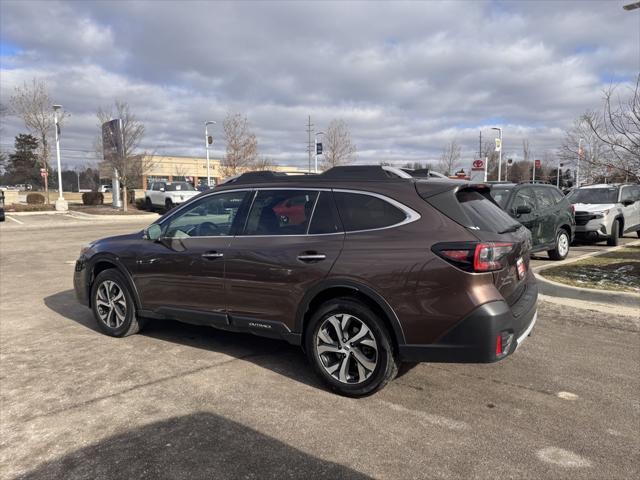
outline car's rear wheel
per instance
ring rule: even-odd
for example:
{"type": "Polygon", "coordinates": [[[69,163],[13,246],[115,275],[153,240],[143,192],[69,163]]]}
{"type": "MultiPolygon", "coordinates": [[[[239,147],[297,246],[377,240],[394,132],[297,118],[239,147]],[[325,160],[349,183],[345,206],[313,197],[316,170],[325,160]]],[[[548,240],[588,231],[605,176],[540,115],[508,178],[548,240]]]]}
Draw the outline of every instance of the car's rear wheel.
{"type": "Polygon", "coordinates": [[[564,260],[567,256],[569,252],[570,246],[570,240],[569,235],[566,230],[560,229],[556,236],[555,248],[547,252],[549,256],[552,260],[564,260]]]}
{"type": "Polygon", "coordinates": [[[334,391],[346,396],[357,397],[369,395],[382,388],[395,377],[398,371],[399,362],[393,348],[391,337],[382,319],[367,306],[355,299],[344,297],[328,301],[317,310],[311,319],[306,331],[305,344],[307,354],[317,374],[334,391]]]}
{"type": "Polygon", "coordinates": [[[608,239],[607,240],[607,245],[610,246],[617,246],[619,243],[620,224],[618,219],[615,219],[612,225],[611,233],[608,239]]]}
{"type": "Polygon", "coordinates": [[[108,269],[99,273],[93,284],[91,293],[93,313],[99,327],[105,334],[116,337],[123,337],[137,333],[143,325],[137,318],[134,300],[129,289],[128,283],[122,274],[115,269],[108,269]]]}

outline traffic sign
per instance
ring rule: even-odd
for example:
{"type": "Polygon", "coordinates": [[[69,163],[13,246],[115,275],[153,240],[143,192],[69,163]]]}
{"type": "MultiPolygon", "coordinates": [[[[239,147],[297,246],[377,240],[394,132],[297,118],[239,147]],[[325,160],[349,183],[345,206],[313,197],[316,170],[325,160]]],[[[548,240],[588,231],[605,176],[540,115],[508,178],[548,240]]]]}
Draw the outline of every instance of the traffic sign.
{"type": "Polygon", "coordinates": [[[323,151],[323,148],[322,143],[317,143],[316,146],[316,154],[318,155],[322,155],[323,151]]]}
{"type": "Polygon", "coordinates": [[[537,159],[535,161],[535,168],[541,168],[541,160],[537,159]]]}

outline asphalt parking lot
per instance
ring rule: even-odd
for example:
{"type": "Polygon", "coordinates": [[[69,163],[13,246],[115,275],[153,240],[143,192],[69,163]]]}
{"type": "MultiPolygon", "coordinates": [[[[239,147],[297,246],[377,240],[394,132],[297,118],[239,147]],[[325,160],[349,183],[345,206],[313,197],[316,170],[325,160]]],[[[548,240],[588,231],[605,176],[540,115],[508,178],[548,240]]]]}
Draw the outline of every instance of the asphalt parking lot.
{"type": "Polygon", "coordinates": [[[421,364],[409,369],[379,394],[360,400],[343,398],[327,392],[316,379],[300,350],[282,342],[170,322],[151,322],[141,334],[118,340],[97,333],[90,311],[75,302],[72,289],[73,265],[81,245],[98,237],[133,231],[147,223],[129,219],[115,223],[71,222],[59,227],[31,229],[19,224],[0,226],[0,478],[84,478],[88,479],[149,478],[538,478],[637,478],[640,473],[640,340],[635,320],[540,302],[537,328],[516,354],[500,363],[488,365],[421,364]]]}

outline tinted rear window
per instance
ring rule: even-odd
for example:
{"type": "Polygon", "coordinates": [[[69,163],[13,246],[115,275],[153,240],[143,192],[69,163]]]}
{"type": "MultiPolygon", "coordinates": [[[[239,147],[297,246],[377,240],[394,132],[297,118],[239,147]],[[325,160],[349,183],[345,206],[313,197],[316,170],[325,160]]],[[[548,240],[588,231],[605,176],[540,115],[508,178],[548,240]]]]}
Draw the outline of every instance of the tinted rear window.
{"type": "Polygon", "coordinates": [[[316,204],[308,234],[323,234],[340,232],[341,228],[339,219],[335,204],[333,200],[331,192],[322,191],[316,204]]]}
{"type": "Polygon", "coordinates": [[[345,231],[352,231],[367,230],[388,227],[403,222],[407,217],[403,211],[383,199],[369,195],[361,194],[339,192],[335,192],[334,197],[345,231]]]}
{"type": "Polygon", "coordinates": [[[461,190],[456,195],[458,200],[463,210],[472,224],[480,230],[497,233],[507,231],[519,224],[500,208],[475,190],[461,190]]]}

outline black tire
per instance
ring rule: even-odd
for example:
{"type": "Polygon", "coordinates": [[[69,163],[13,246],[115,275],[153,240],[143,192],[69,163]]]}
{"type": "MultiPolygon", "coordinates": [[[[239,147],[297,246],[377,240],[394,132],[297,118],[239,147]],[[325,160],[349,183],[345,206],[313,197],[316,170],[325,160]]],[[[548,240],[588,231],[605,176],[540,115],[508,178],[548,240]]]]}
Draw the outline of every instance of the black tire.
{"type": "MultiPolygon", "coordinates": [[[[321,305],[313,315],[306,329],[305,338],[305,347],[307,355],[317,374],[330,389],[339,394],[350,397],[360,397],[370,395],[381,389],[398,374],[399,360],[394,348],[390,333],[382,319],[366,305],[356,299],[347,297],[342,297],[330,300],[321,305]],[[354,317],[353,322],[358,322],[359,329],[353,333],[351,338],[355,337],[362,328],[361,324],[365,325],[369,331],[367,335],[375,340],[375,348],[370,351],[375,351],[375,366],[371,369],[368,377],[362,381],[353,383],[343,382],[335,378],[326,369],[332,366],[325,366],[327,359],[322,357],[318,350],[318,337],[320,330],[328,319],[336,315],[341,317],[342,313],[354,317]]],[[[347,361],[347,371],[355,373],[360,371],[356,357],[356,348],[359,356],[369,347],[361,345],[356,347],[353,343],[344,341],[345,348],[351,349],[346,353],[330,353],[344,360],[336,360],[341,366],[343,361],[347,361]]],[[[342,348],[343,342],[338,340],[342,348]]]]}
{"type": "Polygon", "coordinates": [[[149,197],[146,197],[145,200],[145,206],[146,210],[150,211],[153,209],[153,205],[149,197]]]}
{"type": "Polygon", "coordinates": [[[166,211],[169,211],[174,208],[174,205],[171,199],[169,199],[169,198],[165,200],[165,207],[166,211]]]}
{"type": "Polygon", "coordinates": [[[568,232],[564,229],[560,229],[556,235],[555,248],[551,250],[547,251],[549,257],[553,260],[564,260],[568,255],[570,248],[570,236],[568,232]]]}
{"type": "Polygon", "coordinates": [[[611,234],[607,240],[607,245],[610,246],[618,246],[619,242],[620,224],[619,220],[617,219],[613,221],[611,234]]]}
{"type": "Polygon", "coordinates": [[[637,231],[636,232],[637,235],[640,239],[640,230],[639,230],[637,231]]]}
{"type": "MultiPolygon", "coordinates": [[[[91,293],[92,310],[98,326],[102,332],[110,336],[117,337],[125,337],[139,332],[143,325],[142,320],[137,318],[135,302],[130,290],[129,284],[124,276],[117,269],[113,268],[102,271],[98,274],[92,286],[91,293]],[[123,295],[125,300],[125,306],[124,319],[120,325],[108,325],[100,316],[104,314],[104,310],[99,304],[99,289],[104,283],[106,288],[105,282],[111,282],[116,285],[123,295]]],[[[113,316],[109,317],[114,324],[120,321],[113,316]]],[[[116,309],[113,305],[111,308],[116,309]]]]}

